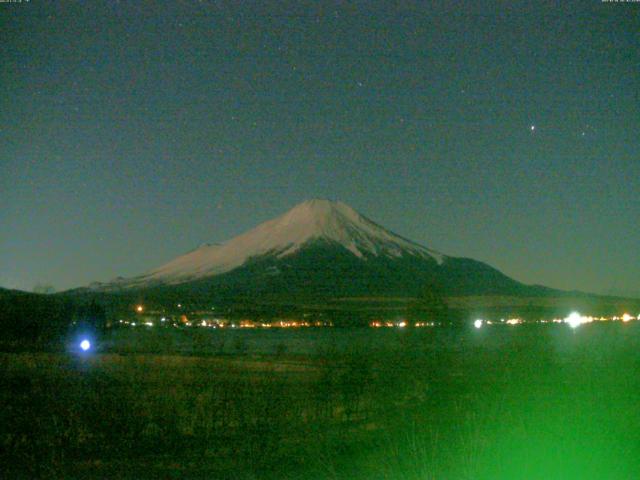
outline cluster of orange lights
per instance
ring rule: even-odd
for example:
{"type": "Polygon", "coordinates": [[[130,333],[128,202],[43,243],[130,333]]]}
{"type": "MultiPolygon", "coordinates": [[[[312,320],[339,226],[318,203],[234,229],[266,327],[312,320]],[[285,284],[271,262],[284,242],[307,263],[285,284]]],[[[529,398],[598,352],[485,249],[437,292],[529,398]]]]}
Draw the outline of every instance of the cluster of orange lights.
{"type": "MultiPolygon", "coordinates": [[[[221,328],[241,328],[245,329],[262,328],[292,328],[315,327],[321,327],[332,326],[332,324],[325,322],[314,322],[291,320],[281,320],[270,323],[248,320],[242,320],[238,322],[230,322],[226,320],[201,320],[200,322],[193,325],[202,327],[221,328]]],[[[193,322],[189,322],[186,325],[191,327],[193,322]]]]}
{"type": "MultiPolygon", "coordinates": [[[[478,319],[474,323],[475,328],[480,328],[484,325],[508,325],[513,326],[528,323],[539,323],[543,324],[550,323],[558,323],[581,324],[594,322],[615,321],[629,322],[633,320],[640,320],[640,314],[636,317],[628,313],[618,316],[605,317],[581,316],[576,313],[574,313],[566,318],[543,319],[536,321],[530,321],[519,318],[505,318],[495,321],[478,319]],[[580,320],[574,320],[574,317],[580,320]]],[[[406,320],[392,321],[374,320],[369,323],[369,327],[376,328],[402,328],[410,325],[406,320]]],[[[432,327],[437,325],[436,322],[423,322],[413,322],[412,327],[432,327]]]]}
{"type": "MultiPolygon", "coordinates": [[[[216,328],[290,328],[313,327],[329,327],[334,325],[330,322],[320,321],[313,322],[290,319],[274,321],[269,323],[251,320],[242,320],[237,323],[221,319],[205,320],[195,323],[190,322],[185,315],[180,315],[180,323],[187,326],[196,326],[216,328]]],[[[633,320],[640,320],[640,314],[636,316],[625,313],[619,316],[603,317],[583,316],[573,312],[568,318],[555,318],[550,320],[544,319],[529,322],[519,318],[500,319],[499,321],[477,320],[473,323],[478,329],[484,324],[490,325],[497,324],[517,325],[525,323],[569,323],[574,327],[586,323],[608,321],[616,321],[629,322],[633,320]]],[[[437,326],[436,322],[430,321],[418,321],[410,324],[405,318],[393,321],[383,320],[373,320],[368,325],[373,328],[403,328],[409,326],[418,328],[437,326]]],[[[143,313],[145,309],[143,305],[135,305],[135,313],[143,313]]],[[[137,323],[120,320],[120,323],[135,326],[137,323]]],[[[153,326],[152,322],[147,321],[143,325],[153,326]]],[[[163,317],[160,322],[165,323],[167,318],[163,317]]]]}
{"type": "Polygon", "coordinates": [[[411,323],[405,320],[390,321],[374,320],[369,323],[369,326],[373,328],[404,328],[410,326],[417,328],[427,327],[431,327],[436,326],[436,322],[432,322],[420,321],[413,323],[411,323]]]}

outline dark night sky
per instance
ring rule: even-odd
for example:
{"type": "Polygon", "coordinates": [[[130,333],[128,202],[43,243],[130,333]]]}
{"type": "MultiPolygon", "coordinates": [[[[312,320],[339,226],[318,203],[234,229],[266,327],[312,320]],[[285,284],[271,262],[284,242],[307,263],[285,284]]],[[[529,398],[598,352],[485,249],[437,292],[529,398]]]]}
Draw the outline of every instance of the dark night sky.
{"type": "Polygon", "coordinates": [[[519,280],[562,288],[640,295],[640,5],[589,1],[541,2],[471,2],[399,3],[207,2],[47,2],[0,3],[0,201],[0,286],[31,290],[36,283],[53,284],[58,290],[143,272],[203,243],[225,240],[314,196],[341,200],[395,232],[443,252],[483,260],[519,280]]]}

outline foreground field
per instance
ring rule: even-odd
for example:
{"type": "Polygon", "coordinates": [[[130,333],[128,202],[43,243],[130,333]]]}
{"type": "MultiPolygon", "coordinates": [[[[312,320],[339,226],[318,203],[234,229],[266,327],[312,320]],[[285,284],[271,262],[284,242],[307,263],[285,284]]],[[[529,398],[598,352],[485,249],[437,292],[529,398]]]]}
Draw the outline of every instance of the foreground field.
{"type": "Polygon", "coordinates": [[[86,357],[59,353],[0,354],[0,420],[1,464],[5,478],[73,478],[392,479],[637,478],[640,466],[640,324],[586,325],[573,332],[566,325],[485,328],[479,331],[439,329],[409,331],[343,330],[316,330],[262,334],[248,332],[175,338],[175,333],[155,332],[118,333],[101,353],[86,357]]]}

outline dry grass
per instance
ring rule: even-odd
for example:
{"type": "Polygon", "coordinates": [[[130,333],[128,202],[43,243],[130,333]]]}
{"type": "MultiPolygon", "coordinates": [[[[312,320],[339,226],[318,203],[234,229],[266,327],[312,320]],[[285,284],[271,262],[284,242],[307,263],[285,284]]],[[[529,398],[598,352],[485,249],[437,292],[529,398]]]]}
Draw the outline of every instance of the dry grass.
{"type": "Polygon", "coordinates": [[[576,333],[555,327],[534,332],[505,330],[501,340],[493,342],[478,332],[456,336],[445,332],[431,337],[409,333],[386,351],[321,349],[310,355],[185,356],[162,354],[104,354],[83,360],[65,354],[0,354],[0,458],[5,478],[121,477],[126,478],[341,478],[345,479],[627,478],[640,467],[640,424],[639,333],[629,328],[595,326],[576,333]]]}

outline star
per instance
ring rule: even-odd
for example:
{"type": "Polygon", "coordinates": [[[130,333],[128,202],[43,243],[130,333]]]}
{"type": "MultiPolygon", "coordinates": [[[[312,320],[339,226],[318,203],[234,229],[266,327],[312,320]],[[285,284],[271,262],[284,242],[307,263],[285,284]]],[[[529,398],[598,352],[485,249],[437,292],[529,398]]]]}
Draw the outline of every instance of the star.
{"type": "Polygon", "coordinates": [[[535,125],[531,125],[530,128],[530,130],[532,133],[535,132],[536,127],[535,125]]]}

